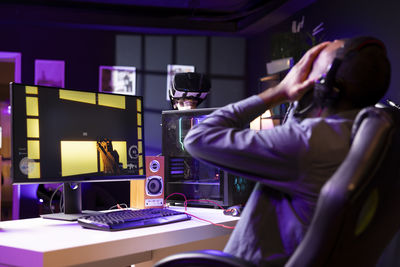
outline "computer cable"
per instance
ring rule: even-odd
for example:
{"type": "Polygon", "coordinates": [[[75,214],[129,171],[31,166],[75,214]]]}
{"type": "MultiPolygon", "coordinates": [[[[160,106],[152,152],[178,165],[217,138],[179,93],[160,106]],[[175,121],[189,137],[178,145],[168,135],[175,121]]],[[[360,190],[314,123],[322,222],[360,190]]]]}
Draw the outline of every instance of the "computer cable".
{"type": "Polygon", "coordinates": [[[129,208],[127,204],[125,203],[120,203],[122,204],[117,204],[109,208],[109,210],[116,209],[125,209],[129,208]]]}
{"type": "MultiPolygon", "coordinates": [[[[52,205],[53,199],[55,195],[62,186],[63,188],[63,184],[60,184],[54,191],[50,198],[49,202],[49,206],[51,213],[54,213],[52,205]]],[[[60,210],[61,211],[62,209],[62,201],[63,195],[61,190],[60,204],[59,202],[60,210]]]]}
{"type": "Polygon", "coordinates": [[[212,203],[217,206],[221,209],[225,211],[225,209],[217,203],[215,201],[203,199],[190,199],[188,200],[185,194],[175,192],[177,193],[172,193],[165,198],[164,202],[165,204],[168,199],[168,198],[174,195],[179,195],[183,196],[185,200],[184,203],[185,213],[195,218],[217,226],[229,229],[233,229],[236,227],[232,226],[228,226],[223,224],[215,223],[213,222],[202,218],[187,212],[187,206],[188,202],[205,202],[212,203]]]}

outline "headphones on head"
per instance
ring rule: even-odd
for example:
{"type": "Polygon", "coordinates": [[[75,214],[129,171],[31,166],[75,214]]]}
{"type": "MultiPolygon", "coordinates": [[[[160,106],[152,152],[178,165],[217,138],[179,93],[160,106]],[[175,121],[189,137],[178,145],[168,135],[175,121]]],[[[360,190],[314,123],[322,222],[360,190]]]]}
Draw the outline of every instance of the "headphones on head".
{"type": "Polygon", "coordinates": [[[338,70],[344,61],[348,60],[354,56],[364,48],[372,45],[377,46],[383,50],[386,54],[386,49],[384,44],[379,40],[375,38],[371,37],[358,37],[351,39],[345,39],[345,43],[343,47],[339,52],[339,56],[335,57],[328,71],[323,75],[315,82],[314,89],[314,103],[322,107],[328,106],[336,102],[340,97],[343,93],[344,88],[342,84],[336,78],[338,70]]]}

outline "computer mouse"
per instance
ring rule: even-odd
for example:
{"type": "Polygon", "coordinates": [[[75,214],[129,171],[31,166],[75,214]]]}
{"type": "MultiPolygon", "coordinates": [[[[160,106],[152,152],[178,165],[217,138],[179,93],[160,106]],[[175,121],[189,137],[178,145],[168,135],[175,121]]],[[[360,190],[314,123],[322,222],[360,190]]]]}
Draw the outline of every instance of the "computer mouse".
{"type": "Polygon", "coordinates": [[[224,215],[229,215],[237,217],[239,217],[243,208],[243,206],[241,205],[235,205],[233,206],[232,206],[228,208],[223,211],[224,215]]]}

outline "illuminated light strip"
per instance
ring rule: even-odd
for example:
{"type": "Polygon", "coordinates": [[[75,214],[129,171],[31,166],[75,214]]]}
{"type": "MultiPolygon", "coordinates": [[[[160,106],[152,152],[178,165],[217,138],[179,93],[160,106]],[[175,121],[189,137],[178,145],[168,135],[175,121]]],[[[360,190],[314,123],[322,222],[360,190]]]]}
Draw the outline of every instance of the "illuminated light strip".
{"type": "MultiPolygon", "coordinates": [[[[179,135],[178,133],[179,142],[181,145],[182,151],[185,151],[184,144],[182,138],[182,118],[183,117],[179,118],[179,135]]],[[[190,129],[193,127],[194,119],[195,118],[191,118],[191,122],[190,129]]]]}
{"type": "Polygon", "coordinates": [[[170,174],[184,174],[184,171],[182,170],[180,171],[171,171],[170,174]]]}
{"type": "Polygon", "coordinates": [[[182,118],[179,118],[179,125],[178,138],[180,145],[181,143],[182,151],[184,151],[184,146],[182,140],[182,124],[181,126],[182,122],[182,118]]]}

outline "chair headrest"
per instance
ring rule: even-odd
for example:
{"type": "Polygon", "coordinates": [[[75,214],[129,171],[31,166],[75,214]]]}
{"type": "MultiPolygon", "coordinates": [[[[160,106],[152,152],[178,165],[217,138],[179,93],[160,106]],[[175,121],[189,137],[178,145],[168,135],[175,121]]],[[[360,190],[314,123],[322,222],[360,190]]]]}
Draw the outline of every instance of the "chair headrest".
{"type": "Polygon", "coordinates": [[[393,120],[393,116],[392,116],[388,113],[397,113],[399,112],[393,109],[394,108],[386,107],[377,107],[372,106],[364,108],[357,114],[352,127],[351,137],[351,140],[353,140],[360,126],[364,119],[374,117],[378,117],[385,120],[392,121],[393,120]]]}

